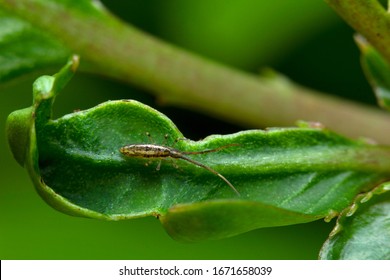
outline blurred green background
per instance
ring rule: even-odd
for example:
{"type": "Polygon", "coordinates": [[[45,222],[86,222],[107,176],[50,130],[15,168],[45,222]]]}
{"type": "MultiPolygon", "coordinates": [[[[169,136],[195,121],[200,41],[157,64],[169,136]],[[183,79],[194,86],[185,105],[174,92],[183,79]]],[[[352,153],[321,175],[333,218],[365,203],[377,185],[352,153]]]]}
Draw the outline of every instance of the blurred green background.
{"type": "MultiPolygon", "coordinates": [[[[303,0],[271,1],[245,0],[240,1],[222,0],[152,0],[110,1],[101,1],[114,13],[124,20],[167,41],[194,52],[248,72],[257,73],[264,67],[272,67],[302,85],[362,102],[374,104],[375,100],[359,66],[359,54],[352,38],[353,33],[323,1],[303,0]]],[[[1,101],[0,106],[0,155],[1,159],[0,212],[0,259],[317,259],[318,252],[334,224],[321,221],[300,225],[257,230],[228,239],[190,244],[178,243],[169,237],[155,218],[147,218],[117,222],[106,222],[68,216],[54,210],[44,203],[34,190],[26,172],[14,160],[8,148],[5,132],[5,122],[7,115],[13,111],[31,105],[31,85],[37,76],[33,75],[0,88],[1,101]]],[[[224,134],[246,129],[187,110],[158,106],[151,95],[126,85],[100,77],[77,73],[69,85],[56,101],[56,117],[77,109],[85,109],[104,101],[122,98],[134,98],[152,106],[168,115],[188,138],[199,139],[211,134],[224,134]]],[[[47,74],[52,74],[58,69],[54,69],[47,74]]]]}

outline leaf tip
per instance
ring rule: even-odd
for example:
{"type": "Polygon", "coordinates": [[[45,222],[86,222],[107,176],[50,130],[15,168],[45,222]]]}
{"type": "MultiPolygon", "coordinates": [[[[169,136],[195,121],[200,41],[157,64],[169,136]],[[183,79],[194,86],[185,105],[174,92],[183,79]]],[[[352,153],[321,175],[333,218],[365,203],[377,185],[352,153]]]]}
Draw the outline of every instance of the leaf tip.
{"type": "Polygon", "coordinates": [[[360,34],[355,34],[354,37],[355,42],[359,48],[362,53],[365,53],[369,48],[369,44],[366,38],[360,34]]]}
{"type": "Polygon", "coordinates": [[[70,69],[72,72],[76,72],[79,66],[80,60],[80,59],[79,55],[75,55],[77,54],[73,55],[70,59],[70,69]]]}

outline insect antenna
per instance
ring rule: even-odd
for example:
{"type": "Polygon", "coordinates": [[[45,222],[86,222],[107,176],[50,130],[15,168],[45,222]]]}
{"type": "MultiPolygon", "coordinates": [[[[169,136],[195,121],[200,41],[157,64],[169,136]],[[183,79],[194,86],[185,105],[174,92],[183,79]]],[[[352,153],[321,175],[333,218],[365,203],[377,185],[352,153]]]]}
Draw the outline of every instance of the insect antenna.
{"type": "MultiPolygon", "coordinates": [[[[233,191],[239,196],[240,196],[240,194],[236,188],[222,175],[213,169],[201,163],[191,159],[183,155],[180,155],[179,158],[180,158],[194,164],[207,170],[221,178],[222,180],[226,182],[233,191]]],[[[206,151],[208,151],[207,149],[206,151]]]]}

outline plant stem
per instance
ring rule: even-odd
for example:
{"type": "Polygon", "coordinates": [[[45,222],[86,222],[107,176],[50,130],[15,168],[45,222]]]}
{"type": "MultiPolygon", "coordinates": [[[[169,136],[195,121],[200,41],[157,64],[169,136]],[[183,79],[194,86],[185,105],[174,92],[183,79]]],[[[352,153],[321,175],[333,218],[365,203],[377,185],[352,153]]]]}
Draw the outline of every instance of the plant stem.
{"type": "Polygon", "coordinates": [[[80,55],[85,68],[97,73],[134,84],[155,93],[161,102],[201,111],[214,116],[250,127],[275,126],[291,126],[298,120],[317,121],[334,130],[352,137],[370,137],[381,143],[390,143],[390,115],[376,109],[321,94],[294,84],[279,77],[273,79],[261,77],[238,71],[205,59],[160,41],[122,22],[101,8],[95,7],[94,11],[86,11],[85,3],[73,6],[65,5],[61,1],[35,0],[0,0],[0,5],[15,14],[63,41],[66,46],[80,55]]]}

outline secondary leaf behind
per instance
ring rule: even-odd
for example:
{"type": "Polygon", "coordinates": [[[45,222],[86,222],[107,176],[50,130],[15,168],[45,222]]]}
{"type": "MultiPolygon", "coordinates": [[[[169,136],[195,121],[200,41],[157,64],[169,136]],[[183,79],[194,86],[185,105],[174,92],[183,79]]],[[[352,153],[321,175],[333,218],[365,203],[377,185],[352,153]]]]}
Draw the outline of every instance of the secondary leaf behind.
{"type": "Polygon", "coordinates": [[[350,259],[369,260],[371,259],[390,260],[390,186],[388,183],[379,187],[373,191],[363,195],[358,196],[354,204],[343,212],[339,219],[336,227],[322,248],[320,255],[320,259],[350,259]]]}
{"type": "Polygon", "coordinates": [[[34,27],[29,23],[0,8],[0,83],[7,82],[13,79],[30,73],[33,71],[37,71],[49,68],[58,67],[69,57],[70,51],[59,42],[40,30],[34,27]]]}

